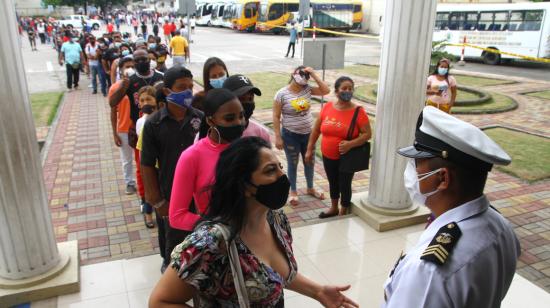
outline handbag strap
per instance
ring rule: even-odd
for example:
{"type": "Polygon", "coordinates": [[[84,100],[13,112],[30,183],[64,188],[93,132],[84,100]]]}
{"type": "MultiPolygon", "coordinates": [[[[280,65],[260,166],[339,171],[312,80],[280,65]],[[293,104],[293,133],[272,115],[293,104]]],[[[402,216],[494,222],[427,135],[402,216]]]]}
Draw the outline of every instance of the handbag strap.
{"type": "Polygon", "coordinates": [[[352,140],[353,131],[355,130],[356,122],[358,116],[359,110],[361,107],[359,106],[357,107],[356,108],[354,114],[351,121],[350,126],[348,130],[347,137],[346,139],[348,140],[352,140]]]}
{"type": "Polygon", "coordinates": [[[228,251],[228,255],[233,276],[234,283],[235,289],[238,295],[239,307],[247,308],[250,307],[249,302],[248,295],[240,263],[240,261],[236,245],[234,239],[229,243],[230,234],[228,227],[222,224],[217,224],[224,238],[228,251]]]}

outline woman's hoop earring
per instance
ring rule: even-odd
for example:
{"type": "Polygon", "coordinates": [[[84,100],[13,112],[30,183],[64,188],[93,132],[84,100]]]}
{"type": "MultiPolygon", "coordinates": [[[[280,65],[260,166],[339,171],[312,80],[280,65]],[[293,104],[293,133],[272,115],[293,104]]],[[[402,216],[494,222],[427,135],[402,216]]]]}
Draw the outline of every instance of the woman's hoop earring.
{"type": "Polygon", "coordinates": [[[207,129],[207,134],[209,137],[211,130],[214,130],[216,133],[218,137],[218,144],[221,144],[221,136],[218,129],[214,126],[210,126],[208,130],[207,129]]]}

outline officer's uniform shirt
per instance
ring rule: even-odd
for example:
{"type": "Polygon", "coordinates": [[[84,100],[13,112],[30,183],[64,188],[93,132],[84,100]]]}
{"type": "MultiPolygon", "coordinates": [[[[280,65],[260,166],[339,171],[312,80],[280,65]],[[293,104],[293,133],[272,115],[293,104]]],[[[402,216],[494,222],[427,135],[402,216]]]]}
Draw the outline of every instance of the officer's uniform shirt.
{"type": "Polygon", "coordinates": [[[386,308],[421,307],[467,307],[478,308],[499,307],[510,285],[515,272],[516,262],[520,252],[519,242],[505,218],[495,210],[489,207],[489,201],[483,196],[446,212],[436,219],[423,233],[418,243],[396,266],[384,285],[386,302],[381,306],[386,308]],[[458,239],[453,250],[449,252],[444,264],[440,265],[420,258],[442,227],[449,226],[453,221],[457,224],[462,234],[458,239]]]}

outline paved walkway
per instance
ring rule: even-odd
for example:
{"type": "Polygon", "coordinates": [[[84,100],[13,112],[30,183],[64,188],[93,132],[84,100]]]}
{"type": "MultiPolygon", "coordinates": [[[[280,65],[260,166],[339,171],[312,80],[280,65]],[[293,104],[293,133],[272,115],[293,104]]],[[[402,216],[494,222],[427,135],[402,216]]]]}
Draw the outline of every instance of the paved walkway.
{"type": "MultiPolygon", "coordinates": [[[[87,87],[88,80],[83,77],[82,90],[66,93],[57,125],[51,132],[52,142],[44,164],[44,173],[57,241],[78,239],[82,263],[86,264],[158,253],[157,229],[147,229],[139,212],[139,201],[135,195],[127,196],[124,192],[125,188],[118,149],[112,141],[108,105],[102,96],[92,95],[87,87]]],[[[550,181],[543,181],[531,185],[501,172],[495,171],[490,174],[486,192],[495,205],[513,223],[524,250],[517,270],[523,276],[550,291],[550,181]]],[[[518,95],[529,86],[517,85],[491,87],[492,91],[500,91],[517,96],[520,106],[518,110],[497,115],[459,116],[477,125],[504,125],[527,130],[548,136],[549,101],[518,95]]],[[[301,196],[301,205],[294,208],[286,207],[289,218],[295,226],[317,221],[318,213],[328,206],[329,200],[322,202],[308,196],[301,196]]],[[[368,190],[369,172],[361,172],[355,176],[352,189],[356,192],[368,190]]],[[[328,186],[322,166],[319,160],[315,169],[315,184],[328,195],[328,186]]],[[[254,117],[261,122],[271,122],[271,110],[257,110],[254,117]]],[[[302,166],[299,166],[299,188],[301,194],[305,193],[305,183],[302,166]]],[[[372,115],[376,111],[373,105],[363,104],[372,115]]],[[[283,151],[277,153],[281,161],[286,163],[283,151]]],[[[314,113],[320,108],[316,104],[314,113]]],[[[329,73],[328,80],[334,77],[329,73]]]]}

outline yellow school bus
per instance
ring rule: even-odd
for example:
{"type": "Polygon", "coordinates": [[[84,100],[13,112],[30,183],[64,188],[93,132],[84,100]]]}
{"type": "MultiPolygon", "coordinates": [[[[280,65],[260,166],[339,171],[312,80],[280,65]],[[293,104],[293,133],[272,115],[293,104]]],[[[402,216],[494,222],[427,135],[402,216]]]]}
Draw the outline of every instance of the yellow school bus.
{"type": "Polygon", "coordinates": [[[352,1],[353,5],[353,24],[352,28],[355,29],[360,29],[362,25],[363,17],[363,1],[361,0],[354,0],[352,1]]]}
{"type": "Polygon", "coordinates": [[[234,5],[232,22],[233,28],[239,31],[246,31],[250,32],[254,31],[258,17],[258,12],[260,4],[259,0],[237,0],[234,5]]]}
{"type": "Polygon", "coordinates": [[[299,9],[299,0],[261,0],[260,5],[258,21],[256,25],[256,31],[261,32],[273,32],[277,34],[285,30],[279,27],[285,27],[289,22],[297,17],[299,9]]]}

